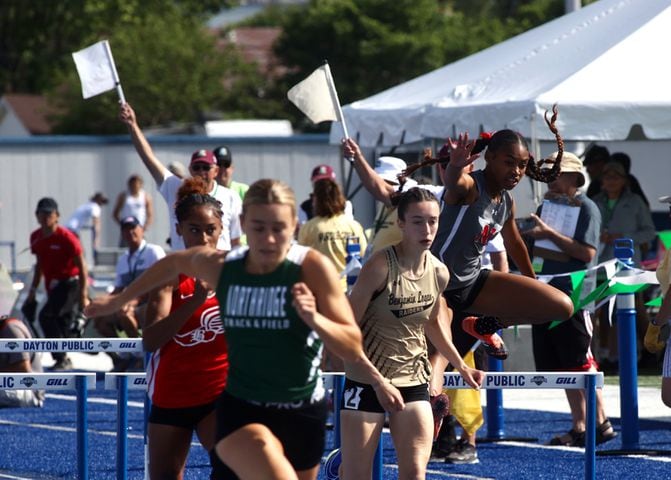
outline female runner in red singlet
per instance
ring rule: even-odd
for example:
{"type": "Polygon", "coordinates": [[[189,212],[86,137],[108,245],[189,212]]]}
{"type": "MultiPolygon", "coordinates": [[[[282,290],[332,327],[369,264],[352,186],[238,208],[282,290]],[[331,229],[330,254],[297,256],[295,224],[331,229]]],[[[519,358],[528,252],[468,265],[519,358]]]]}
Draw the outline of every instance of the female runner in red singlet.
{"type": "MultiPolygon", "coordinates": [[[[150,477],[158,479],[182,479],[193,433],[195,430],[201,443],[211,456],[213,468],[225,468],[214,455],[215,425],[215,402],[224,388],[228,370],[228,360],[224,331],[219,312],[219,305],[214,292],[205,282],[181,274],[152,293],[149,300],[143,338],[145,349],[152,352],[148,370],[148,391],[152,404],[148,427],[150,477]]],[[[215,248],[222,228],[222,212],[220,203],[208,194],[204,181],[199,178],[186,179],[178,192],[176,205],[177,231],[183,238],[186,248],[206,245],[215,248]]]]}

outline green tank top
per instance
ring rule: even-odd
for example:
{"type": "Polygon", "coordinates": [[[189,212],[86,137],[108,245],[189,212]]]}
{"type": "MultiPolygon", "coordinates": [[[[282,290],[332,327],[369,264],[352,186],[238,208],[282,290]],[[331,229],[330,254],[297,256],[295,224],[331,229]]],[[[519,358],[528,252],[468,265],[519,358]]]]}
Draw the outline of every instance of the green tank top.
{"type": "Polygon", "coordinates": [[[292,306],[291,287],[301,280],[301,265],[310,248],[294,244],[290,248],[286,258],[273,273],[256,275],[245,272],[245,259],[248,252],[247,248],[238,249],[228,255],[221,272],[216,292],[219,303],[228,347],[229,369],[226,391],[236,397],[251,401],[279,403],[320,400],[324,394],[322,383],[319,379],[322,348],[322,342],[314,331],[304,323],[292,306]]]}

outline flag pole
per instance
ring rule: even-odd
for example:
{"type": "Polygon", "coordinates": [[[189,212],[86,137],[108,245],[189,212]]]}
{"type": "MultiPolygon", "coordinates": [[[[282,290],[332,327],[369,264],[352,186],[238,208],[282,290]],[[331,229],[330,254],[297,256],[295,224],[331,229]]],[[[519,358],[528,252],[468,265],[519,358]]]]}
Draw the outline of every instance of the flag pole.
{"type": "Polygon", "coordinates": [[[104,43],[105,50],[113,75],[116,88],[119,98],[120,102],[122,105],[126,103],[126,101],[120,81],[116,68],[109,43],[106,39],[102,42],[104,43]]]}
{"type": "MultiPolygon", "coordinates": [[[[345,138],[349,138],[349,136],[345,120],[339,100],[332,75],[330,69],[328,62],[325,59],[324,64],[326,75],[327,83],[332,99],[333,104],[336,105],[337,113],[343,129],[343,133],[345,138]]],[[[350,157],[345,157],[349,163],[353,163],[354,159],[350,157]]]]}

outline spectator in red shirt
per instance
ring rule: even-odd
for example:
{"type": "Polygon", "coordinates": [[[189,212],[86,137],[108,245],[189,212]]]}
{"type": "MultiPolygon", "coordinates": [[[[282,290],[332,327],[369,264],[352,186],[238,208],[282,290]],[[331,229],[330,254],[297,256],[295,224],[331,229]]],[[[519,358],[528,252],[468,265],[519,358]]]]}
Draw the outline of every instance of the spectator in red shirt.
{"type": "MultiPolygon", "coordinates": [[[[58,205],[54,199],[46,197],[39,200],[36,210],[36,215],[40,228],[32,232],[30,238],[30,249],[37,259],[31,286],[26,299],[26,303],[34,303],[36,291],[43,276],[47,296],[47,300],[39,314],[39,323],[46,338],[66,338],[81,333],[79,321],[83,308],[88,304],[87,283],[88,272],[79,239],[71,232],[58,224],[59,216],[58,205]]],[[[72,368],[72,363],[64,352],[52,353],[56,362],[51,370],[66,370],[72,368]]]]}

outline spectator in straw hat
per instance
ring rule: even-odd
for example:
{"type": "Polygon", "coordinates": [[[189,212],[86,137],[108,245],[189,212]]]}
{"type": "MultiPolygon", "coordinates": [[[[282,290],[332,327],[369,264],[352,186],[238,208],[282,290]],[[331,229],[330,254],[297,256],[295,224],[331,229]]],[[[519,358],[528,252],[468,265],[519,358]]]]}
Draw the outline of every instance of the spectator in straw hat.
{"type": "MultiPolygon", "coordinates": [[[[579,190],[586,182],[582,161],[571,152],[564,152],[561,159],[560,176],[548,184],[547,201],[561,205],[579,207],[579,213],[575,232],[568,233],[558,231],[542,219],[545,201],[539,208],[536,214],[531,215],[532,227],[520,233],[531,239],[532,245],[537,240],[551,240],[560,250],[560,258],[553,253],[546,255],[540,250],[535,250],[535,266],[537,273],[546,275],[563,274],[587,269],[595,263],[599,241],[601,216],[597,205],[579,190]]],[[[571,318],[561,323],[549,322],[532,326],[533,350],[536,368],[541,371],[575,371],[596,372],[598,365],[591,350],[593,324],[588,310],[581,309],[574,312],[571,318]]],[[[585,446],[586,412],[584,390],[565,390],[572,416],[572,427],[567,433],[551,438],[549,445],[585,446]]],[[[597,395],[597,444],[612,440],[616,435],[605,413],[601,391],[597,395]]],[[[571,281],[567,275],[553,278],[549,284],[570,296],[574,293],[571,281]]],[[[557,157],[557,151],[548,158],[548,163],[555,164],[557,157]]]]}

